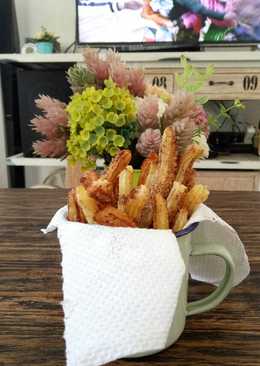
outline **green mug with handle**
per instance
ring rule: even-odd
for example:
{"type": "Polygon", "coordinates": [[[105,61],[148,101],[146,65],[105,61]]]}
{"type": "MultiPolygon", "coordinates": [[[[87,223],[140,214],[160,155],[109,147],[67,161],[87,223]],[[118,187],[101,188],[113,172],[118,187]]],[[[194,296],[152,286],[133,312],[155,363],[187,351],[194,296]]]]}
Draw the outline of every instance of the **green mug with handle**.
{"type": "MultiPolygon", "coordinates": [[[[167,341],[165,347],[165,349],[171,346],[181,335],[185,327],[186,317],[208,311],[214,308],[225,299],[225,298],[229,293],[233,285],[233,282],[235,265],[230,252],[223,244],[217,243],[213,245],[199,244],[193,244],[191,238],[191,232],[196,229],[198,223],[193,223],[193,224],[177,233],[176,235],[179,247],[185,266],[185,273],[181,287],[175,312],[170,327],[167,341]],[[189,272],[189,261],[191,256],[202,256],[204,255],[212,255],[220,257],[224,260],[226,269],[223,279],[212,293],[200,300],[187,303],[189,272]]],[[[151,350],[151,351],[131,356],[134,357],[141,357],[150,355],[163,350],[151,350]]]]}

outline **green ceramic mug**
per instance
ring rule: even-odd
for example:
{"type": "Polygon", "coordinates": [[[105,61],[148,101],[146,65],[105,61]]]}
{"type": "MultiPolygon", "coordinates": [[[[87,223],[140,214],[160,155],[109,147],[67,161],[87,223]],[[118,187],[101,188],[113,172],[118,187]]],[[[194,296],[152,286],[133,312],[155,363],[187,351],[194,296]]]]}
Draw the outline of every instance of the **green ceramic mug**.
{"type": "MultiPolygon", "coordinates": [[[[185,265],[186,269],[178,300],[176,309],[169,332],[167,342],[164,348],[167,348],[173,344],[179,337],[183,331],[185,326],[186,317],[208,311],[216,307],[227,296],[231,289],[233,284],[234,272],[235,265],[231,254],[223,244],[217,244],[211,245],[199,244],[194,245],[191,240],[191,232],[197,227],[198,223],[194,223],[185,229],[176,234],[179,246],[185,265]],[[188,303],[187,302],[189,271],[188,273],[190,256],[201,256],[203,255],[214,255],[220,257],[224,260],[226,267],[225,274],[222,280],[213,292],[206,297],[200,300],[188,303]]],[[[162,350],[151,350],[151,351],[133,356],[134,357],[141,357],[150,355],[158,352],[162,350]]]]}

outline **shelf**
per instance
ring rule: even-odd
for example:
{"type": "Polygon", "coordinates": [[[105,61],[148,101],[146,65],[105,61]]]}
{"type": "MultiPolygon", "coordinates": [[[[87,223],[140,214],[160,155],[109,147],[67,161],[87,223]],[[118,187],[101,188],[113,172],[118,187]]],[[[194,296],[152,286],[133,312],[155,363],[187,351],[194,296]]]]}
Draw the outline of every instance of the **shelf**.
{"type": "Polygon", "coordinates": [[[15,155],[6,158],[6,162],[8,166],[17,166],[38,167],[66,167],[67,162],[65,161],[67,160],[62,160],[54,158],[27,158],[23,156],[23,152],[15,155]]]}
{"type": "Polygon", "coordinates": [[[194,165],[195,169],[210,170],[260,170],[260,159],[257,155],[249,154],[232,154],[224,156],[220,156],[214,159],[208,159],[197,161],[194,165]]]}
{"type": "MultiPolygon", "coordinates": [[[[260,157],[252,154],[232,154],[230,155],[217,157],[216,159],[208,159],[197,161],[194,166],[196,169],[207,170],[255,170],[260,171],[260,157]]],[[[51,158],[27,158],[23,156],[23,152],[15,155],[11,156],[6,159],[8,166],[38,166],[45,167],[43,166],[54,167],[66,167],[66,160],[63,160],[51,158]]],[[[101,167],[102,165],[102,160],[97,161],[101,167]]]]}

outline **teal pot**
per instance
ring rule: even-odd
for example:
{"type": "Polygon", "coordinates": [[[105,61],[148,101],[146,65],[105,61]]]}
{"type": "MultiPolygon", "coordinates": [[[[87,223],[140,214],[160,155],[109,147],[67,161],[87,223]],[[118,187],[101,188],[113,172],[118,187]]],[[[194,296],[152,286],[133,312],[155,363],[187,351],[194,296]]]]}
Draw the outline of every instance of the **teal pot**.
{"type": "MultiPolygon", "coordinates": [[[[191,236],[192,231],[196,229],[199,223],[194,223],[185,229],[175,234],[176,235],[178,243],[186,269],[178,300],[176,309],[169,331],[166,348],[170,347],[174,343],[175,343],[182,333],[185,327],[186,317],[208,311],[214,308],[223,301],[230,291],[232,287],[234,275],[235,265],[231,254],[225,246],[221,243],[216,243],[209,246],[202,243],[201,245],[195,245],[192,243],[191,236]],[[187,300],[189,273],[189,261],[191,256],[200,256],[202,255],[215,255],[221,257],[224,261],[226,265],[226,269],[225,274],[221,282],[211,294],[200,300],[188,303],[187,300]]],[[[156,350],[135,355],[130,357],[131,358],[147,356],[163,350],[156,350]]]]}
{"type": "Polygon", "coordinates": [[[54,46],[52,42],[38,42],[36,43],[37,51],[38,53],[45,54],[53,53],[54,47],[54,46]]]}

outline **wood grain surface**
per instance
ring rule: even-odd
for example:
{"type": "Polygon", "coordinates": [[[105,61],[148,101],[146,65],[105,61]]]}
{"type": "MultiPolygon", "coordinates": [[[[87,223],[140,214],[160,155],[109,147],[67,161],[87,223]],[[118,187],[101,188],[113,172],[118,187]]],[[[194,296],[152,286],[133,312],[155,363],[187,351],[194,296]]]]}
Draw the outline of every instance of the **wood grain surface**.
{"type": "MultiPolygon", "coordinates": [[[[65,365],[65,346],[63,338],[63,314],[60,302],[62,298],[61,285],[62,285],[60,264],[61,256],[58,242],[55,233],[44,236],[39,229],[45,227],[56,210],[66,202],[66,190],[12,190],[0,190],[0,366],[60,366],[65,365]]],[[[112,366],[187,366],[191,365],[222,366],[253,366],[260,365],[260,192],[212,192],[208,204],[225,220],[235,227],[246,247],[252,270],[250,276],[230,293],[227,299],[213,311],[188,318],[185,330],[178,342],[168,349],[156,355],[136,360],[121,360],[108,364],[112,366]]],[[[211,287],[197,283],[192,286],[190,297],[196,299],[206,295],[211,287]]]]}

